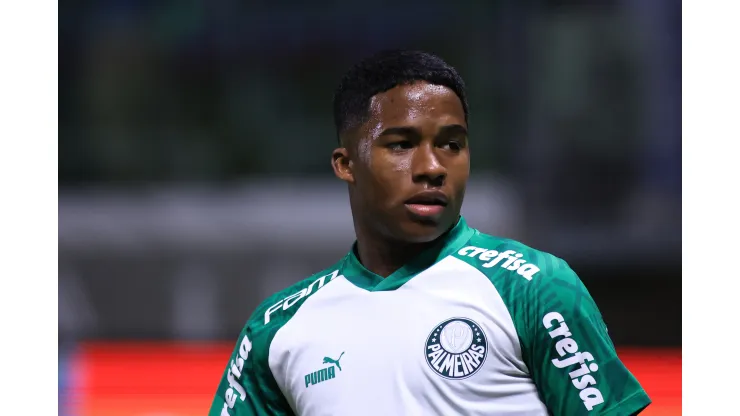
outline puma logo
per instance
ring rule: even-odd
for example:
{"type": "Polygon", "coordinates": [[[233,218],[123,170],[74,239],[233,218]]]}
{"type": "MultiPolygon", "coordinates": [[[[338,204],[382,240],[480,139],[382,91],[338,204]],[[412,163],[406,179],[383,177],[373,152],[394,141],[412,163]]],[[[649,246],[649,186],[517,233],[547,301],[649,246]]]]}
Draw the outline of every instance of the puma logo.
{"type": "Polygon", "coordinates": [[[323,362],[325,364],[332,364],[336,365],[339,370],[342,371],[341,367],[339,363],[339,362],[344,354],[344,352],[342,352],[339,357],[339,358],[335,360],[329,357],[324,357],[323,362]]]}

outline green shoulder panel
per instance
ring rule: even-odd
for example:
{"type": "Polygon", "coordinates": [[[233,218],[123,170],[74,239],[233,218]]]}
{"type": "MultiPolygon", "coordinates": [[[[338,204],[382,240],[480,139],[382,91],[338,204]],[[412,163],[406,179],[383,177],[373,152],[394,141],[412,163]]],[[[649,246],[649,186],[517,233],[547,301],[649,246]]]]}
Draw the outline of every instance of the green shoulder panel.
{"type": "Polygon", "coordinates": [[[223,375],[208,416],[283,415],[292,415],[293,411],[279,388],[269,367],[269,352],[271,343],[275,335],[295,314],[306,300],[338,276],[339,263],[295,284],[271,296],[257,307],[241,332],[223,375]]]}
{"type": "Polygon", "coordinates": [[[501,296],[510,314],[520,340],[523,359],[543,401],[553,415],[635,414],[648,405],[650,400],[634,377],[619,360],[598,307],[580,279],[565,261],[548,253],[534,249],[514,240],[499,238],[476,232],[466,245],[453,255],[477,269],[489,279],[501,296]]]}

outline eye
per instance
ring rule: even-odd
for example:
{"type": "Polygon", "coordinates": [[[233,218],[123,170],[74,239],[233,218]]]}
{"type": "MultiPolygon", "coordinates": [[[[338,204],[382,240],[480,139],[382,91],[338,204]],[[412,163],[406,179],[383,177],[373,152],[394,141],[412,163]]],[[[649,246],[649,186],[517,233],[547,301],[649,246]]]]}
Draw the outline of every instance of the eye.
{"type": "Polygon", "coordinates": [[[462,149],[462,145],[459,141],[453,140],[450,141],[444,144],[443,148],[447,148],[452,151],[454,152],[458,152],[462,149]]]}
{"type": "Polygon", "coordinates": [[[407,140],[402,140],[404,141],[399,141],[391,143],[388,144],[387,147],[392,150],[407,150],[412,148],[413,146],[411,142],[407,140]]]}

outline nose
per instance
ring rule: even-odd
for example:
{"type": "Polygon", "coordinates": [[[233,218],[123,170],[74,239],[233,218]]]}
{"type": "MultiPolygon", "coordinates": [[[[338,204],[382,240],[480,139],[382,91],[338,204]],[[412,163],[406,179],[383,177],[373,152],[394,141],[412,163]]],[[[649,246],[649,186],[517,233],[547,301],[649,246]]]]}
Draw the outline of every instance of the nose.
{"type": "Polygon", "coordinates": [[[414,182],[427,182],[429,185],[437,187],[444,184],[447,174],[447,170],[436,155],[434,145],[425,143],[417,148],[414,155],[412,169],[414,182]]]}

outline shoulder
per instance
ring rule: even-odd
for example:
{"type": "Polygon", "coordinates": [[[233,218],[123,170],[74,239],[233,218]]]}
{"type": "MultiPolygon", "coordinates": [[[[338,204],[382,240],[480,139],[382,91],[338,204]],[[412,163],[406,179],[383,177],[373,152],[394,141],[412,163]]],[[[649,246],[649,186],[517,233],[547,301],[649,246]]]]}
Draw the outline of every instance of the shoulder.
{"type": "Polygon", "coordinates": [[[477,231],[467,243],[453,255],[473,267],[488,278],[509,310],[518,328],[540,328],[540,321],[547,312],[559,311],[568,316],[586,317],[591,320],[601,318],[600,312],[589,292],[579,277],[566,261],[550,253],[534,248],[515,240],[491,236],[477,231]]]}
{"type": "Polygon", "coordinates": [[[457,258],[465,262],[490,278],[506,276],[511,277],[517,276],[522,280],[529,282],[550,278],[571,275],[572,271],[566,261],[552,254],[529,246],[516,240],[489,235],[476,230],[473,235],[464,246],[453,254],[457,258]]]}
{"type": "Polygon", "coordinates": [[[266,329],[277,329],[286,323],[297,311],[305,300],[330,283],[339,276],[340,267],[344,259],[333,265],[314,274],[272,295],[259,304],[250,318],[248,324],[253,331],[260,331],[266,329]]]}
{"type": "Polygon", "coordinates": [[[551,300],[559,299],[569,301],[583,297],[590,300],[590,295],[577,274],[566,261],[550,253],[527,245],[517,240],[487,235],[476,230],[468,242],[452,255],[484,274],[508,303],[526,303],[533,302],[542,303],[551,300]]]}

